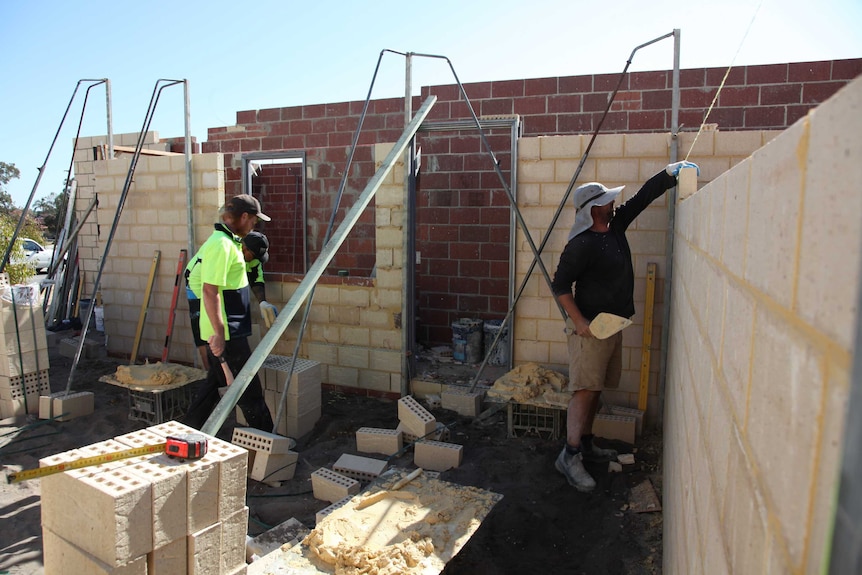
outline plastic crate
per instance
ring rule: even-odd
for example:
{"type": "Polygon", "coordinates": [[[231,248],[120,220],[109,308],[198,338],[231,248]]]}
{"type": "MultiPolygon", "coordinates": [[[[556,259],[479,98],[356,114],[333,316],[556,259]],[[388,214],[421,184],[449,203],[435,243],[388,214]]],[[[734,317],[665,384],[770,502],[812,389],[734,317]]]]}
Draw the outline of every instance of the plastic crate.
{"type": "Polygon", "coordinates": [[[537,436],[546,439],[556,440],[563,436],[566,427],[565,418],[566,411],[559,408],[534,406],[536,405],[514,403],[510,402],[508,406],[508,433],[509,437],[537,436]]]}
{"type": "Polygon", "coordinates": [[[191,402],[194,385],[188,384],[171,389],[159,389],[151,391],[144,391],[129,389],[129,419],[142,421],[152,424],[159,424],[182,417],[186,412],[191,402]]]}

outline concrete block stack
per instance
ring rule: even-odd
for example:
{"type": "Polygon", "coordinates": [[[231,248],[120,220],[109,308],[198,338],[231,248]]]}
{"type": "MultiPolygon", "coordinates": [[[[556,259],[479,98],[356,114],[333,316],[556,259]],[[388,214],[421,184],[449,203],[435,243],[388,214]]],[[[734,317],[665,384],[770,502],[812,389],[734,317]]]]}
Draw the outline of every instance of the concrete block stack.
{"type": "Polygon", "coordinates": [[[290,449],[296,444],[292,439],[275,434],[251,428],[235,428],[232,437],[232,443],[249,450],[249,458],[248,475],[256,481],[265,482],[287,481],[293,478],[298,460],[298,453],[290,449]]]}
{"type": "MultiPolygon", "coordinates": [[[[42,517],[45,573],[94,573],[136,575],[178,574],[189,575],[246,573],[245,550],[248,516],[245,500],[248,452],[242,447],[208,436],[208,453],[197,461],[184,461],[170,458],[163,452],[96,465],[42,478],[42,517]]],[[[40,460],[42,466],[164,442],[167,436],[200,432],[172,421],[40,460]]]]}
{"type": "Polygon", "coordinates": [[[26,414],[39,414],[39,395],[50,394],[50,388],[48,371],[49,365],[46,335],[38,288],[32,285],[10,286],[6,273],[0,275],[0,418],[26,414]],[[15,302],[13,307],[12,300],[13,290],[15,302]]]}
{"type": "MultiPolygon", "coordinates": [[[[321,415],[322,404],[321,393],[322,370],[319,362],[301,358],[297,358],[288,388],[282,417],[276,432],[281,435],[298,438],[311,431],[321,415]]],[[[258,374],[264,391],[265,400],[274,418],[278,411],[279,404],[284,388],[287,384],[286,378],[290,369],[292,357],[270,355],[264,362],[258,374]]]]}

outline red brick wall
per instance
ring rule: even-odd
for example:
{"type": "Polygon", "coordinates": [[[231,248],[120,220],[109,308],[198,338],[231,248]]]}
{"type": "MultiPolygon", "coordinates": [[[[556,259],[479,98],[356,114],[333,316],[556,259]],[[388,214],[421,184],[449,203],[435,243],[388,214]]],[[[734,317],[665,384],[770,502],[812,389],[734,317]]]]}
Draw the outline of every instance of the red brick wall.
{"type": "MultiPolygon", "coordinates": [[[[450,323],[459,317],[501,317],[505,313],[508,275],[508,203],[488,157],[483,154],[475,132],[420,134],[423,151],[423,168],[417,200],[417,250],[423,254],[417,275],[421,341],[433,344],[451,342],[450,323]]],[[[237,112],[237,126],[209,129],[203,151],[225,153],[227,195],[242,193],[239,157],[243,152],[305,150],[315,176],[309,180],[309,264],[315,260],[344,168],[348,151],[364,102],[357,101],[237,112]]],[[[784,129],[862,72],[862,59],[846,60],[747,66],[732,69],[707,123],[717,123],[720,130],[784,129]]],[[[463,85],[477,115],[520,114],[524,136],[593,133],[619,77],[619,73],[547,78],[472,83],[463,85]]],[[[625,77],[602,129],[603,133],[669,132],[670,128],[672,71],[632,72],[625,77]]],[[[372,100],[342,206],[349,207],[351,199],[361,192],[374,170],[369,144],[396,141],[404,126],[402,98],[372,100]]],[[[726,72],[725,68],[681,69],[681,130],[697,130],[726,72]]],[[[374,257],[374,210],[367,212],[327,273],[347,268],[353,276],[369,276],[374,257]]],[[[431,93],[439,98],[428,120],[470,119],[469,111],[456,85],[426,86],[413,101],[414,110],[431,93]]],[[[508,171],[509,137],[491,134],[491,146],[508,171]]],[[[269,268],[281,265],[276,256],[269,268]]]]}

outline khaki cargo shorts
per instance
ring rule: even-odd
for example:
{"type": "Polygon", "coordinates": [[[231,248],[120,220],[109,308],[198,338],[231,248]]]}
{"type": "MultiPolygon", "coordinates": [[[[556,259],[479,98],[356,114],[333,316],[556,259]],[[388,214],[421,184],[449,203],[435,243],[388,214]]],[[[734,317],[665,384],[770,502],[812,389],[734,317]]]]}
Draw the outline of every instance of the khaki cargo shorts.
{"type": "Polygon", "coordinates": [[[568,390],[573,392],[580,390],[600,391],[605,388],[617,388],[620,384],[622,352],[622,332],[618,332],[609,338],[602,340],[590,337],[582,337],[575,334],[568,335],[569,369],[569,379],[568,390]]]}

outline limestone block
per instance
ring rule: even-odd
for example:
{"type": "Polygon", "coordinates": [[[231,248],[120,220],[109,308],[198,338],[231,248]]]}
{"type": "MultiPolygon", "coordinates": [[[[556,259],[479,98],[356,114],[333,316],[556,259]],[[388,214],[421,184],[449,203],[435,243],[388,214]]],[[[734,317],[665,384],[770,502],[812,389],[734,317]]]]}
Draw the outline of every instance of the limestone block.
{"type": "Polygon", "coordinates": [[[0,376],[0,399],[19,399],[25,397],[37,396],[50,394],[50,390],[49,369],[44,369],[37,372],[28,373],[23,376],[0,376]]]}
{"type": "Polygon", "coordinates": [[[436,427],[436,418],[429,412],[411,396],[406,396],[398,399],[398,416],[399,420],[410,433],[417,436],[422,437],[434,431],[436,427]]]}
{"type": "MultiPolygon", "coordinates": [[[[42,533],[44,575],[65,575],[73,573],[97,575],[148,575],[147,555],[139,557],[121,566],[112,566],[107,564],[43,526],[42,533]]],[[[184,573],[185,570],[171,573],[184,573]]]]}
{"type": "MultiPolygon", "coordinates": [[[[279,434],[298,438],[303,436],[311,431],[316,423],[320,418],[322,410],[321,405],[304,413],[297,415],[288,414],[283,416],[281,421],[277,430],[279,434]]],[[[271,411],[275,412],[272,406],[270,406],[271,411]]]]}
{"type": "Polygon", "coordinates": [[[249,507],[245,506],[220,522],[221,532],[220,573],[230,573],[234,570],[246,564],[246,543],[248,528],[249,507]]]}
{"type": "Polygon", "coordinates": [[[195,461],[187,461],[185,464],[188,475],[188,501],[187,505],[188,515],[188,533],[197,533],[217,523],[219,514],[219,463],[213,459],[203,458],[195,461]]]}
{"type": "Polygon", "coordinates": [[[372,481],[385,471],[388,464],[384,461],[377,459],[344,453],[338,459],[332,466],[332,470],[360,481],[372,481]]]}
{"type": "Polygon", "coordinates": [[[347,497],[358,493],[360,488],[359,482],[354,479],[325,468],[321,468],[311,474],[313,495],[317,499],[333,503],[347,497]]]}
{"type": "Polygon", "coordinates": [[[60,394],[52,396],[52,411],[57,421],[69,421],[76,418],[94,413],[94,396],[93,392],[83,391],[65,395],[64,392],[60,394]]]}
{"type": "Polygon", "coordinates": [[[794,308],[801,317],[845,349],[852,349],[855,335],[858,283],[860,259],[854,255],[858,251],[848,250],[844,246],[860,246],[860,232],[858,215],[862,209],[862,194],[857,193],[862,179],[862,162],[858,161],[862,144],[860,121],[862,105],[862,83],[858,78],[810,113],[810,133],[805,161],[804,198],[798,259],[797,296],[794,308]]]}
{"type": "Polygon", "coordinates": [[[414,447],[414,464],[424,469],[429,469],[435,471],[444,471],[454,467],[458,467],[462,460],[463,446],[455,444],[435,441],[421,440],[416,443],[414,447]]]}
{"type": "Polygon", "coordinates": [[[806,175],[805,166],[798,158],[800,151],[809,142],[808,122],[798,122],[751,156],[749,216],[754,222],[769,217],[770,226],[749,225],[744,277],[768,296],[788,308],[792,308],[798,261],[799,221],[803,198],[802,193],[806,175]]]}
{"type": "Polygon", "coordinates": [[[269,432],[247,427],[243,428],[234,428],[232,439],[232,443],[246,449],[266,453],[275,454],[286,453],[294,447],[296,442],[293,439],[269,432]]]}
{"type": "Polygon", "coordinates": [[[219,522],[188,535],[187,541],[188,545],[187,570],[188,575],[210,575],[219,573],[221,561],[221,538],[222,530],[219,522]]]}
{"type": "Polygon", "coordinates": [[[12,303],[2,299],[0,302],[0,334],[5,334],[1,337],[8,340],[17,340],[16,331],[23,334],[31,332],[35,326],[42,326],[42,331],[44,335],[44,322],[42,314],[41,307],[35,306],[33,308],[34,315],[31,319],[29,305],[25,306],[18,305],[13,309],[12,303]]]}
{"type": "Polygon", "coordinates": [[[333,503],[332,504],[317,512],[315,518],[317,526],[329,515],[336,510],[342,507],[348,503],[352,498],[352,496],[347,496],[342,499],[333,503]]]}
{"type": "Polygon", "coordinates": [[[247,484],[246,479],[248,467],[248,450],[216,438],[210,438],[208,442],[208,451],[203,460],[211,459],[217,462],[218,468],[218,479],[219,483],[218,490],[218,518],[223,521],[225,517],[232,515],[237,511],[243,508],[245,504],[246,490],[247,484]]]}
{"type": "Polygon", "coordinates": [[[403,434],[396,430],[366,427],[361,427],[356,433],[357,450],[366,453],[378,453],[386,455],[392,455],[398,452],[402,448],[403,438],[403,434]]]}
{"type": "Polygon", "coordinates": [[[183,541],[183,552],[185,552],[185,538],[188,533],[188,477],[185,464],[162,453],[126,464],[125,470],[152,484],[152,527],[153,549],[158,549],[179,540],[183,541]]]}
{"type": "Polygon", "coordinates": [[[644,411],[636,408],[632,408],[615,405],[609,405],[608,410],[611,415],[627,416],[634,417],[636,421],[636,435],[640,436],[642,432],[643,426],[644,411]]]}
{"type": "MultiPolygon", "coordinates": [[[[320,387],[322,370],[319,362],[307,359],[297,358],[292,374],[287,395],[298,396],[308,393],[320,393],[320,387]]],[[[280,393],[284,388],[291,365],[292,357],[271,355],[263,362],[262,371],[266,371],[266,389],[271,389],[280,393]]]]}
{"type": "MultiPolygon", "coordinates": [[[[61,356],[69,358],[74,358],[80,345],[80,336],[77,337],[61,339],[59,351],[61,356]]],[[[103,347],[96,341],[86,338],[81,353],[81,358],[91,359],[100,357],[102,353],[103,347]]],[[[47,367],[47,360],[43,365],[47,367]]]]}
{"type": "Polygon", "coordinates": [[[142,429],[122,435],[114,437],[114,440],[130,447],[131,448],[138,448],[159,444],[165,442],[165,437],[159,435],[152,432],[147,429],[142,429]]]}
{"type": "Polygon", "coordinates": [[[276,526],[246,542],[245,549],[246,562],[250,562],[280,548],[286,550],[303,540],[308,534],[310,530],[293,517],[276,526]]]}
{"type": "Polygon", "coordinates": [[[133,474],[118,468],[62,482],[62,493],[42,483],[42,522],[45,527],[112,567],[120,566],[146,555],[153,547],[152,487],[150,483],[133,474]]]}
{"type": "Polygon", "coordinates": [[[631,416],[612,415],[604,414],[597,414],[595,417],[592,430],[594,435],[608,439],[618,439],[632,444],[635,442],[636,418],[631,416]]]}
{"type": "MultiPolygon", "coordinates": [[[[31,352],[38,349],[47,349],[47,339],[45,329],[43,324],[40,323],[35,325],[31,324],[23,328],[19,328],[17,333],[13,330],[6,332],[0,331],[0,355],[13,356],[17,356],[18,352],[31,352]]],[[[29,307],[23,307],[23,313],[29,313],[29,307]]],[[[41,318],[41,308],[37,308],[39,311],[39,318],[41,318]]]]}
{"type": "Polygon", "coordinates": [[[416,378],[410,381],[410,386],[411,392],[414,396],[422,398],[427,397],[425,396],[436,394],[441,395],[445,388],[443,384],[438,381],[421,379],[422,378],[416,378]]]}
{"type": "Polygon", "coordinates": [[[462,415],[470,417],[475,417],[481,412],[483,399],[485,395],[483,391],[470,391],[467,389],[454,387],[450,387],[442,393],[441,399],[443,408],[452,410],[462,415]]]}
{"type": "MultiPolygon", "coordinates": [[[[305,393],[299,396],[295,396],[288,394],[285,398],[283,413],[285,415],[291,415],[304,414],[322,407],[322,395],[319,387],[317,393],[305,393]]],[[[276,413],[281,399],[281,392],[268,389],[264,389],[265,401],[274,415],[276,413]]]]}
{"type": "Polygon", "coordinates": [[[147,556],[147,563],[148,575],[183,575],[187,574],[188,562],[188,538],[184,533],[182,536],[150,552],[147,556]]]}
{"type": "Polygon", "coordinates": [[[408,430],[404,424],[401,421],[396,428],[396,432],[401,433],[402,439],[403,444],[407,444],[414,443],[419,437],[408,430]]]}
{"type": "Polygon", "coordinates": [[[257,452],[249,472],[249,476],[256,481],[265,482],[280,481],[284,481],[292,479],[294,475],[298,458],[298,452],[289,451],[288,452],[275,454],[263,452],[257,452]]]}
{"type": "Polygon", "coordinates": [[[693,195],[697,192],[697,168],[682,168],[679,174],[677,184],[678,196],[678,201],[682,201],[693,195]]]}
{"type": "Polygon", "coordinates": [[[26,352],[0,355],[0,376],[11,377],[17,377],[49,368],[47,345],[45,343],[45,348],[26,352]]]}

